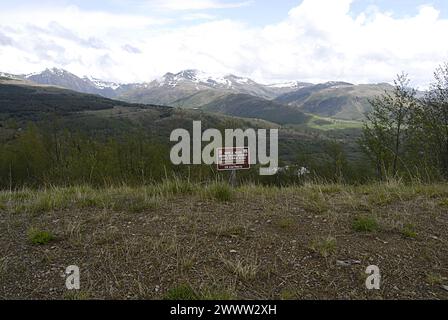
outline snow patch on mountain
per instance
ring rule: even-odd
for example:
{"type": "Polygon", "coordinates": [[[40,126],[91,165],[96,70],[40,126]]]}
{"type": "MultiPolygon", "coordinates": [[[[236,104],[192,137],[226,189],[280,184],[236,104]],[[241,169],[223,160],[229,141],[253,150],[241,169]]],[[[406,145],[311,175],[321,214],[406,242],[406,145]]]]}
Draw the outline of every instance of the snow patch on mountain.
{"type": "Polygon", "coordinates": [[[117,90],[121,85],[121,84],[113,82],[104,81],[100,79],[90,76],[84,76],[83,80],[84,79],[91,82],[92,83],[99,89],[108,89],[117,90]]]}
{"type": "MultiPolygon", "coordinates": [[[[232,82],[224,76],[219,75],[205,72],[197,70],[185,70],[176,74],[170,73],[165,74],[164,76],[160,78],[155,80],[159,87],[167,86],[174,88],[182,83],[189,82],[200,85],[203,85],[211,87],[226,86],[230,88],[232,86],[232,82]]],[[[199,85],[196,89],[200,90],[199,85]]]]}
{"type": "Polygon", "coordinates": [[[9,73],[1,72],[0,73],[0,77],[7,78],[15,80],[19,80],[20,78],[20,76],[14,75],[9,73]]]}
{"type": "Polygon", "coordinates": [[[287,82],[282,82],[268,85],[266,86],[270,88],[281,89],[292,89],[297,90],[305,87],[310,85],[311,84],[295,81],[291,81],[287,82]]]}
{"type": "Polygon", "coordinates": [[[27,74],[23,77],[26,79],[28,79],[34,76],[44,75],[49,76],[54,76],[61,77],[70,73],[62,69],[54,68],[47,68],[47,69],[41,72],[36,72],[27,74]]]}

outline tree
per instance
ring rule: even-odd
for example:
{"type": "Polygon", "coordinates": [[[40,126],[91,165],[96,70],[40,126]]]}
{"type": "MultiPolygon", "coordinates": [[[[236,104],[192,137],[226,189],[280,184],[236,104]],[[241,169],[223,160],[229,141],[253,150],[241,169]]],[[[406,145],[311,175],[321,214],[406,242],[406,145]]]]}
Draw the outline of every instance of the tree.
{"type": "Polygon", "coordinates": [[[372,107],[372,112],[367,115],[367,120],[364,124],[363,133],[360,143],[364,150],[375,163],[378,174],[382,179],[385,174],[391,173],[395,177],[400,169],[399,162],[403,160],[406,135],[406,129],[417,105],[416,90],[410,87],[410,81],[407,75],[403,73],[397,76],[395,81],[393,90],[384,92],[384,94],[369,101],[372,107]]]}
{"type": "Polygon", "coordinates": [[[425,96],[423,106],[417,111],[418,119],[415,125],[416,130],[420,131],[424,137],[423,143],[430,148],[436,159],[435,160],[445,178],[448,178],[448,62],[443,65],[438,67],[434,73],[434,81],[431,85],[429,90],[425,96]]]}
{"type": "Polygon", "coordinates": [[[331,160],[331,165],[333,172],[333,176],[336,182],[342,182],[347,168],[347,160],[345,152],[341,144],[336,141],[331,141],[326,144],[325,149],[331,160]]]}

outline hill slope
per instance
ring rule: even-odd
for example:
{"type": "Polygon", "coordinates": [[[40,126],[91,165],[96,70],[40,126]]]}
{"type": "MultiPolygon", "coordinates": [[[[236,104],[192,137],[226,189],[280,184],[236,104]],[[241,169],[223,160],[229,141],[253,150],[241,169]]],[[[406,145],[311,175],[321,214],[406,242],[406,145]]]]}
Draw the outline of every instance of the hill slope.
{"type": "Polygon", "coordinates": [[[383,94],[385,90],[390,90],[391,86],[387,84],[361,85],[357,85],[341,82],[331,82],[303,88],[296,91],[284,94],[275,99],[276,102],[287,104],[296,107],[305,112],[326,117],[331,117],[348,120],[361,120],[365,118],[365,114],[371,110],[368,100],[376,96],[383,94]]]}
{"type": "Polygon", "coordinates": [[[281,124],[301,124],[307,121],[310,118],[302,112],[295,108],[271,101],[246,94],[229,94],[203,106],[202,109],[211,112],[222,113],[228,115],[246,118],[255,118],[262,119],[281,124]]]}
{"type": "Polygon", "coordinates": [[[29,81],[17,80],[12,80],[4,78],[0,80],[0,113],[10,113],[16,115],[22,114],[50,112],[67,113],[108,109],[118,106],[131,107],[132,105],[125,102],[108,99],[97,95],[87,94],[52,86],[37,85],[29,81]]]}
{"type": "Polygon", "coordinates": [[[166,107],[153,105],[131,104],[94,95],[83,94],[59,88],[37,85],[17,80],[1,80],[0,85],[0,137],[4,142],[20,135],[20,129],[25,128],[28,122],[33,121],[39,125],[52,123],[57,120],[59,130],[66,130],[70,132],[81,132],[86,135],[101,139],[107,139],[142,132],[152,137],[167,146],[171,144],[169,138],[172,130],[179,128],[191,130],[193,121],[202,120],[202,128],[232,129],[240,128],[244,129],[279,128],[279,158],[286,163],[296,163],[299,155],[306,153],[306,158],[315,157],[322,160],[328,142],[336,139],[342,142],[350,159],[357,160],[361,155],[356,143],[357,132],[338,130],[330,133],[307,128],[307,116],[295,108],[277,104],[277,103],[248,95],[238,96],[236,103],[231,102],[234,96],[223,97],[221,105],[210,105],[203,110],[196,110],[166,107]],[[271,119],[272,121],[259,120],[261,119],[271,119]],[[17,123],[12,126],[12,119],[17,123]],[[288,122],[288,126],[281,125],[288,122]]]}

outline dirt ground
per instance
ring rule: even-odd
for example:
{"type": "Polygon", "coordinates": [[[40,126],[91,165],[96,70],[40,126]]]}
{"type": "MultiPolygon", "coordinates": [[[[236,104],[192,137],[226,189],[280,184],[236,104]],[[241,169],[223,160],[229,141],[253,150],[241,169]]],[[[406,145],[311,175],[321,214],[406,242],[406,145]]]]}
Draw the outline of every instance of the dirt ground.
{"type": "Polygon", "coordinates": [[[422,194],[409,197],[396,197],[383,202],[362,191],[347,193],[336,190],[326,192],[321,190],[318,197],[312,194],[306,196],[295,190],[265,194],[256,189],[237,192],[234,198],[227,202],[204,198],[197,195],[178,195],[163,201],[156,207],[133,211],[98,208],[68,208],[40,213],[0,211],[0,299],[181,299],[185,298],[208,299],[448,299],[448,257],[448,208],[445,195],[422,194]],[[70,291],[66,288],[64,271],[68,265],[80,266],[80,290],[70,291]],[[365,283],[368,276],[365,269],[371,265],[378,265],[381,275],[380,290],[367,290],[365,283]],[[30,228],[48,231],[55,237],[42,245],[30,242],[30,228]],[[374,223],[366,222],[367,226],[356,224],[360,218],[373,217],[374,223]]]}

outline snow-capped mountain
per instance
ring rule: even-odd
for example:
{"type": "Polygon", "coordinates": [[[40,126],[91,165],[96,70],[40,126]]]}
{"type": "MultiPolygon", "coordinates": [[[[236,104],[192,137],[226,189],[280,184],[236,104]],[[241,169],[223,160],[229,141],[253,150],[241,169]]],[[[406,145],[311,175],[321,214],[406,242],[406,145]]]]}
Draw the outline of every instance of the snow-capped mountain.
{"type": "MultiPolygon", "coordinates": [[[[168,73],[150,83],[149,88],[160,87],[164,87],[172,89],[177,88],[184,90],[188,89],[193,91],[210,90],[216,90],[239,94],[249,94],[268,99],[271,99],[285,92],[285,87],[280,87],[284,90],[280,90],[277,87],[260,84],[246,77],[241,77],[231,74],[222,75],[209,73],[191,69],[182,71],[176,74],[168,73]]],[[[296,88],[291,85],[290,90],[294,90],[296,88]]]]}
{"type": "Polygon", "coordinates": [[[210,74],[208,73],[196,70],[185,70],[176,74],[170,73],[165,74],[164,76],[154,81],[160,86],[164,86],[175,87],[184,83],[190,83],[198,85],[206,86],[215,88],[220,87],[230,88],[232,84],[230,80],[223,76],[210,74]]]}
{"type": "Polygon", "coordinates": [[[383,92],[391,86],[383,84],[355,85],[347,82],[333,81],[317,84],[306,83],[297,81],[278,83],[267,85],[258,83],[248,78],[229,74],[224,75],[214,74],[192,69],[186,70],[176,73],[168,73],[161,77],[150,82],[127,84],[105,81],[89,76],[80,77],[65,70],[55,68],[36,73],[24,75],[15,75],[7,73],[0,73],[0,82],[6,79],[25,80],[29,83],[57,86],[79,92],[100,95],[104,97],[135,103],[162,105],[186,108],[208,108],[216,111],[216,105],[224,106],[227,111],[231,106],[238,106],[238,114],[243,114],[239,111],[250,112],[242,109],[247,107],[251,110],[261,110],[254,107],[257,103],[274,108],[279,105],[288,105],[309,113],[343,119],[362,119],[369,106],[368,99],[383,92]]]}
{"type": "Polygon", "coordinates": [[[160,86],[166,86],[175,87],[182,84],[188,83],[195,84],[199,86],[204,86],[213,88],[218,89],[233,89],[239,85],[256,84],[255,82],[247,78],[239,77],[230,74],[226,75],[222,75],[207,73],[202,71],[196,70],[185,70],[176,74],[170,73],[165,74],[164,76],[154,81],[160,86]]]}
{"type": "Polygon", "coordinates": [[[83,80],[88,81],[92,83],[99,89],[108,89],[117,90],[121,85],[121,84],[114,82],[104,81],[100,79],[90,76],[85,76],[84,75],[83,80]]]}
{"type": "Polygon", "coordinates": [[[79,77],[76,75],[66,70],[57,68],[48,68],[41,72],[37,72],[24,75],[15,75],[16,78],[27,80],[38,84],[56,86],[84,93],[100,95],[109,98],[117,98],[122,87],[126,89],[134,86],[131,85],[123,85],[119,83],[106,81],[90,76],[79,77]]]}
{"type": "Polygon", "coordinates": [[[14,77],[27,80],[39,84],[56,86],[84,93],[97,94],[109,98],[114,98],[131,102],[161,104],[172,105],[187,104],[192,107],[196,107],[200,104],[209,102],[213,99],[226,94],[247,94],[266,99],[273,99],[284,93],[296,90],[309,84],[297,82],[269,85],[260,84],[246,77],[241,77],[230,74],[214,74],[192,69],[184,70],[177,73],[167,73],[162,77],[149,82],[129,84],[124,84],[106,81],[90,76],[80,77],[64,69],[52,68],[40,72],[23,75],[8,75],[9,78],[14,77]]]}
{"type": "Polygon", "coordinates": [[[268,87],[272,88],[285,89],[295,89],[293,90],[299,89],[312,85],[311,83],[302,82],[296,81],[291,81],[287,82],[284,82],[276,83],[268,85],[268,87]]]}
{"type": "Polygon", "coordinates": [[[314,84],[310,83],[297,81],[290,81],[288,82],[283,82],[267,85],[270,89],[275,91],[277,97],[284,94],[298,90],[304,88],[312,86],[314,84]]]}
{"type": "Polygon", "coordinates": [[[23,78],[17,75],[11,74],[10,73],[0,72],[0,77],[5,78],[17,80],[21,79],[23,78]]]}
{"type": "Polygon", "coordinates": [[[83,79],[67,71],[62,69],[53,68],[51,69],[47,69],[41,72],[29,74],[24,76],[25,79],[39,84],[56,86],[80,92],[94,94],[100,94],[102,93],[100,88],[96,86],[93,82],[85,78],[83,79]]]}

